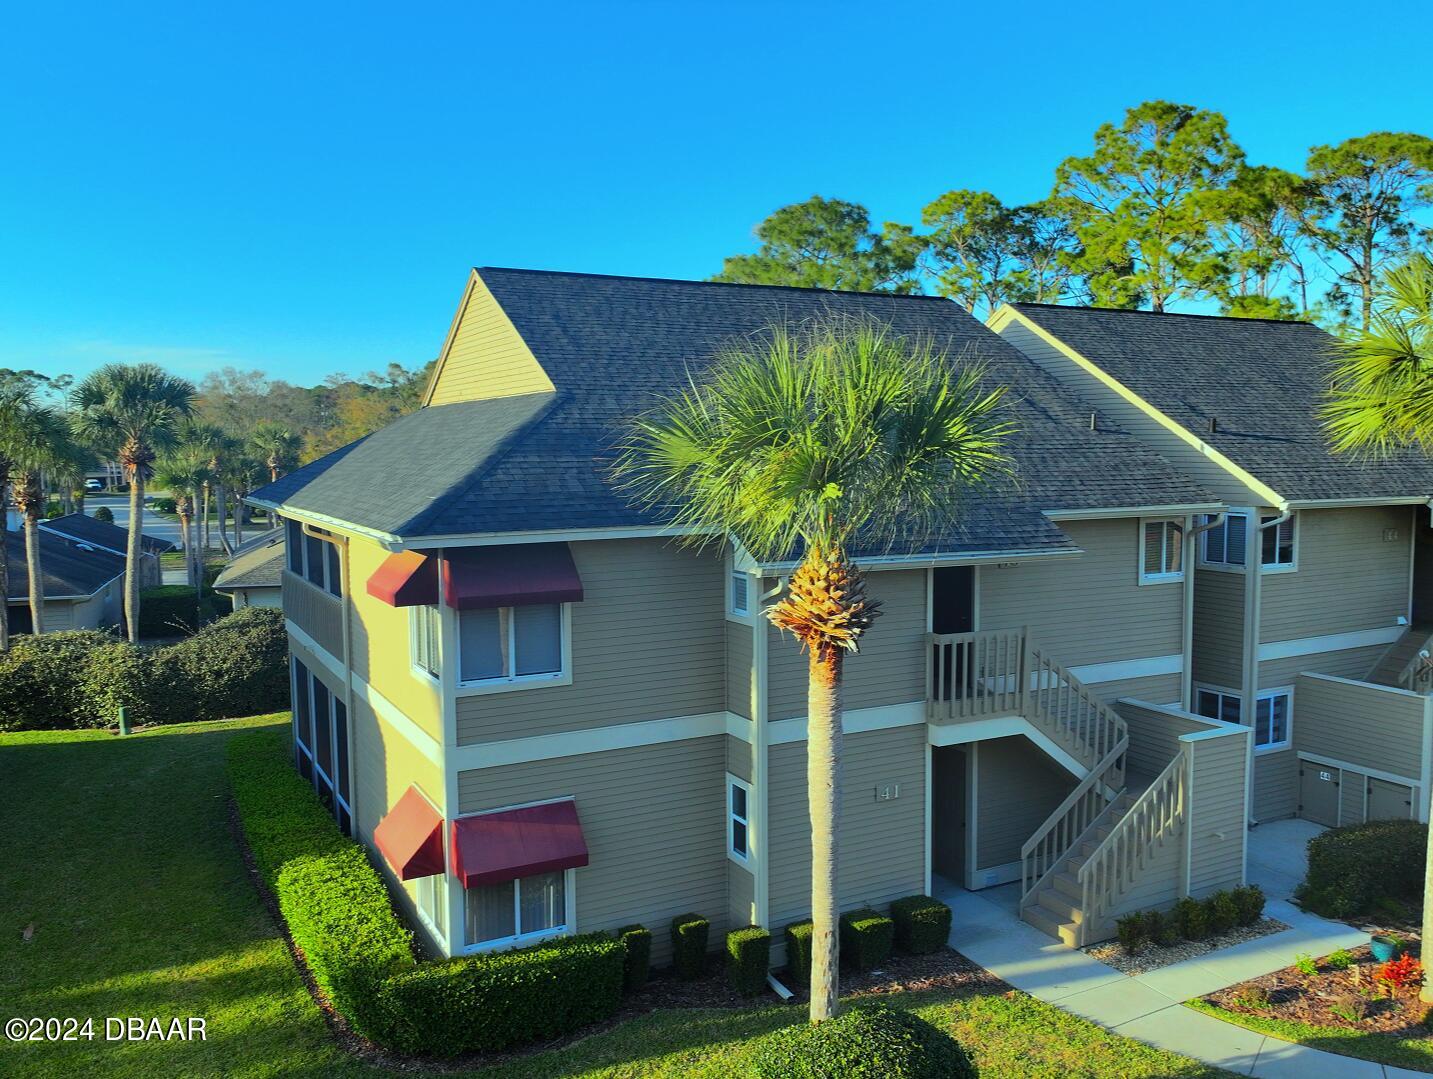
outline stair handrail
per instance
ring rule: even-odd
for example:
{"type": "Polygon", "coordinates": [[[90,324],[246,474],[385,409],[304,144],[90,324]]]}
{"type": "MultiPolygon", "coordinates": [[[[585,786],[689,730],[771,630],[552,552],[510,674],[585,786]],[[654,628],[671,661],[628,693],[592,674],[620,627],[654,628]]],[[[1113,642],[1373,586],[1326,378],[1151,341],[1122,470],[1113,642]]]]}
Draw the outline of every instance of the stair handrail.
{"type": "Polygon", "coordinates": [[[1022,689],[1028,679],[1027,629],[1019,628],[957,633],[926,633],[928,674],[927,693],[929,717],[935,721],[958,718],[972,718],[1024,712],[1022,689]]]}
{"type": "MultiPolygon", "coordinates": [[[[1433,688],[1433,664],[1424,655],[1433,644],[1433,633],[1425,630],[1424,637],[1418,648],[1393,680],[1393,685],[1420,693],[1425,693],[1433,688]]],[[[1410,627],[1406,634],[1412,634],[1415,627],[1410,627]]],[[[1392,648],[1397,648],[1399,643],[1395,642],[1392,648]]]]}
{"type": "Polygon", "coordinates": [[[1035,684],[1027,687],[1027,719],[1040,715],[1059,733],[1063,733],[1074,743],[1087,747],[1087,755],[1094,763],[1103,760],[1115,744],[1128,740],[1128,727],[1123,718],[1092,694],[1086,686],[1068,670],[1055,661],[1036,645],[1030,643],[1026,649],[1029,656],[1027,680],[1033,679],[1035,684]],[[1079,714],[1070,718],[1051,706],[1051,693],[1063,704],[1073,698],[1079,707],[1079,714]],[[1057,684],[1053,687],[1045,686],[1043,674],[1048,671],[1057,684]]]}
{"type": "Polygon", "coordinates": [[[1123,791],[1123,771],[1121,759],[1129,747],[1127,735],[1075,787],[1021,847],[1022,879],[1021,906],[1025,906],[1034,892],[1070,850],[1077,846],[1081,838],[1123,791]]]}
{"type": "Polygon", "coordinates": [[[1142,868],[1157,844],[1186,818],[1186,757],[1179,752],[1132,805],[1079,868],[1077,875],[1086,923],[1104,914],[1120,891],[1132,883],[1135,873],[1142,868]]]}

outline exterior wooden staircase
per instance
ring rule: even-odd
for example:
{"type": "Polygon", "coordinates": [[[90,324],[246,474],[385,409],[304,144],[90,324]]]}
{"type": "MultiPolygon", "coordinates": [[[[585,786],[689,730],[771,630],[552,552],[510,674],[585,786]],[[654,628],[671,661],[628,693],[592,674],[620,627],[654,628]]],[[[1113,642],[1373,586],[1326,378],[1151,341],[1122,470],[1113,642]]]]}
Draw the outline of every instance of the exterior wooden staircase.
{"type": "Polygon", "coordinates": [[[1410,626],[1377,661],[1366,680],[1372,683],[1397,687],[1420,693],[1433,692],[1433,664],[1424,658],[1424,653],[1433,652],[1433,625],[1415,624],[1410,626]]]}

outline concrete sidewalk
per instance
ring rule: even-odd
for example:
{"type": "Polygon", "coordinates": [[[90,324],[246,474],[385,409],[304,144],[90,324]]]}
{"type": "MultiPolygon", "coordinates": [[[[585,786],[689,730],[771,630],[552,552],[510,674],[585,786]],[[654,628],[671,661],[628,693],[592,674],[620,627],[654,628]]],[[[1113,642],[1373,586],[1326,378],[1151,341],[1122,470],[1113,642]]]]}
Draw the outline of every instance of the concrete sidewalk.
{"type": "Polygon", "coordinates": [[[1068,949],[1018,919],[1019,885],[1010,885],[975,893],[952,887],[937,887],[938,896],[954,910],[950,946],[1017,988],[1121,1034],[1243,1075],[1305,1079],[1399,1079],[1426,1074],[1327,1053],[1265,1036],[1183,1007],[1181,1002],[1292,964],[1300,951],[1320,957],[1340,947],[1351,948],[1367,942],[1366,933],[1305,913],[1282,898],[1269,898],[1265,914],[1291,925],[1290,929],[1163,968],[1138,977],[1127,976],[1077,950],[1068,949]]]}

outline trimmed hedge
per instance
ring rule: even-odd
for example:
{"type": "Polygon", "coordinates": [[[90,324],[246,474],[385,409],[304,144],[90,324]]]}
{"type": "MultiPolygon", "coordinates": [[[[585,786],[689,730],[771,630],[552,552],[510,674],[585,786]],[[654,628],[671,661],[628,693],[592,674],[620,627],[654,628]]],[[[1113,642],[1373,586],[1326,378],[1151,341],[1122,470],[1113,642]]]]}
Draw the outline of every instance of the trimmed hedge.
{"type": "Polygon", "coordinates": [[[640,924],[635,923],[616,930],[616,937],[623,945],[625,950],[624,973],[624,989],[631,991],[642,988],[647,982],[649,977],[652,938],[650,930],[640,924]]]}
{"type": "Polygon", "coordinates": [[[674,969],[679,977],[690,980],[701,976],[705,968],[710,926],[708,919],[696,914],[690,913],[676,916],[671,923],[671,937],[674,969]]]}
{"type": "Polygon", "coordinates": [[[817,1024],[798,1023],[781,1029],[762,1039],[752,1057],[751,1072],[758,1079],[976,1079],[978,1072],[958,1043],[933,1025],[909,1012],[879,1004],[853,1007],[834,1018],[817,1024]]]}
{"type": "Polygon", "coordinates": [[[870,908],[844,913],[840,919],[840,955],[856,971],[869,971],[890,957],[894,936],[894,923],[892,919],[870,908]]]}
{"type": "Polygon", "coordinates": [[[811,920],[790,924],[784,930],[787,963],[786,972],[791,981],[799,985],[809,985],[811,976],[814,933],[814,926],[811,920]]]}
{"type": "Polygon", "coordinates": [[[196,598],[196,589],[188,584],[178,585],[165,585],[143,590],[140,594],[139,634],[141,638],[170,637],[190,634],[214,619],[217,611],[215,593],[206,586],[196,598]]]}
{"type": "Polygon", "coordinates": [[[110,726],[117,722],[119,708],[126,706],[131,724],[159,724],[228,718],[284,709],[288,706],[287,639],[281,610],[249,607],[234,612],[179,643],[161,647],[131,645],[110,634],[94,630],[14,637],[10,653],[0,656],[0,730],[61,729],[110,726]]]}
{"type": "Polygon", "coordinates": [[[1295,894],[1304,907],[1326,917],[1342,919],[1375,913],[1380,906],[1391,900],[1416,906],[1421,905],[1428,826],[1412,821],[1387,820],[1335,828],[1318,835],[1308,842],[1308,875],[1295,894]]]}
{"type": "Polygon", "coordinates": [[[611,1015],[619,1005],[629,954],[627,944],[606,934],[562,938],[526,949],[420,964],[412,956],[412,934],[392,908],[384,882],[360,845],[342,835],[309,786],[293,769],[287,737],[274,731],[238,734],[229,741],[227,768],[243,828],[261,876],[271,888],[294,941],[327,998],[356,1029],[382,1046],[435,1056],[495,1049],[560,1035],[611,1015]]]}
{"type": "Polygon", "coordinates": [[[1216,892],[1200,900],[1188,897],[1179,900],[1167,914],[1155,909],[1129,913],[1116,921],[1116,936],[1122,948],[1131,955],[1150,942],[1167,947],[1178,943],[1181,939],[1200,940],[1207,936],[1225,934],[1237,926],[1251,926],[1262,917],[1265,901],[1264,893],[1256,884],[1216,892]]]}
{"type": "Polygon", "coordinates": [[[531,1041],[556,1037],[612,1015],[620,1005],[626,952],[621,942],[604,933],[559,939],[525,949],[425,964],[389,977],[380,989],[382,1007],[391,1018],[391,1045],[407,1051],[449,1056],[472,1051],[492,1051],[531,1041]]]}
{"type": "Polygon", "coordinates": [[[771,935],[767,930],[753,925],[728,932],[725,939],[727,977],[730,984],[738,992],[744,995],[756,995],[764,989],[770,964],[771,935]]]}
{"type": "Polygon", "coordinates": [[[897,949],[906,954],[917,955],[933,952],[945,946],[949,938],[952,917],[950,907],[927,895],[916,895],[896,900],[891,904],[890,912],[894,927],[894,942],[897,949]]]}

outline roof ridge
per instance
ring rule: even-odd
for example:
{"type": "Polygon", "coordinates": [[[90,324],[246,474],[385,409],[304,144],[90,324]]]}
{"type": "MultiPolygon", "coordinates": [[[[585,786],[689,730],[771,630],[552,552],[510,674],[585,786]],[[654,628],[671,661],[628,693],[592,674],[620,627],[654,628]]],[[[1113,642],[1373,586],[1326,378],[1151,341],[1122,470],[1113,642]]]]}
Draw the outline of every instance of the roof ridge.
{"type": "Polygon", "coordinates": [[[480,274],[489,271],[539,276],[578,277],[606,280],[619,280],[666,284],[721,287],[743,289],[762,289],[818,293],[826,295],[861,296],[908,300],[920,300],[953,303],[948,297],[918,293],[902,293],[872,290],[846,290],[804,286],[721,281],[618,274],[607,274],[578,271],[552,270],[488,265],[473,268],[480,274]]]}
{"type": "Polygon", "coordinates": [[[1312,321],[1305,319],[1283,319],[1229,315],[1220,315],[1173,311],[1155,311],[1139,309],[1117,308],[1019,301],[1010,304],[1015,310],[1033,308],[1129,315],[1188,318],[1236,323],[1265,323],[1279,325],[1294,325],[1317,326],[1312,321]]]}

